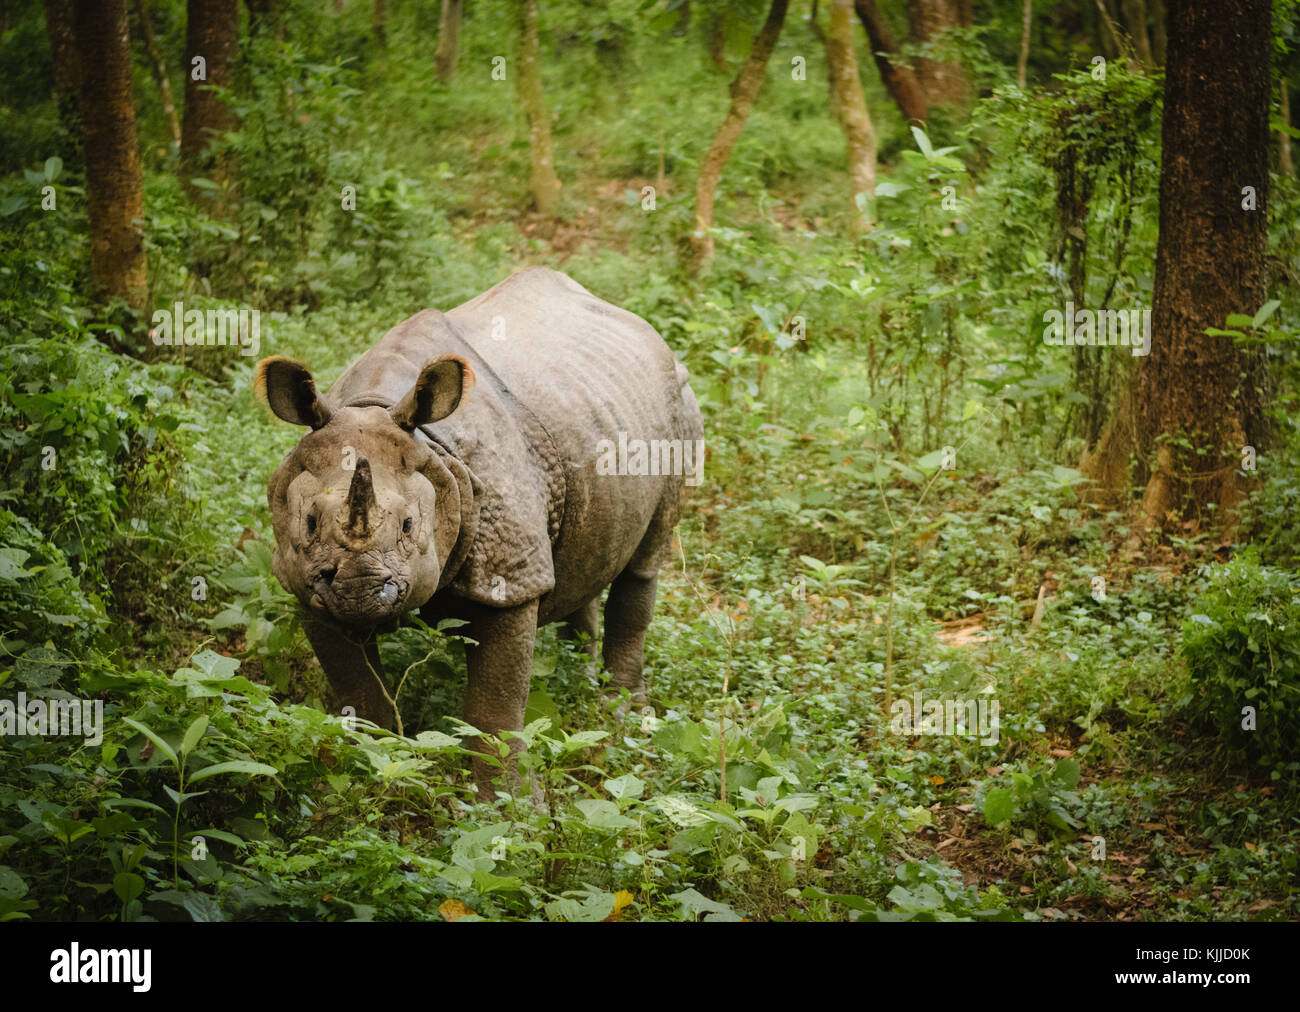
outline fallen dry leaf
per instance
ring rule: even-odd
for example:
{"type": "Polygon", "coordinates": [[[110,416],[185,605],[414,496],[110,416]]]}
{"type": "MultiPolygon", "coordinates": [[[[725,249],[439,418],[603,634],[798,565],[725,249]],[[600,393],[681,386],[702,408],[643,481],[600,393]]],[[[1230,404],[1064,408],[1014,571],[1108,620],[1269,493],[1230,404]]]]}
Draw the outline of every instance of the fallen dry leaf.
{"type": "Polygon", "coordinates": [[[467,915],[473,915],[475,912],[460,900],[448,899],[439,906],[438,911],[444,920],[453,922],[467,915]]]}

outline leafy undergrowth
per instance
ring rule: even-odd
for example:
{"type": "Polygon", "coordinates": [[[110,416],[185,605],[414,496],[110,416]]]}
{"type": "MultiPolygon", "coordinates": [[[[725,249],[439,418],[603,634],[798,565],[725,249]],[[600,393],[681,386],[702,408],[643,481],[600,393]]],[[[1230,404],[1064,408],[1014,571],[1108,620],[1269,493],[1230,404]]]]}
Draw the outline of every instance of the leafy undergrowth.
{"type": "MultiPolygon", "coordinates": [[[[0,917],[205,919],[983,919],[1295,917],[1296,837],[1295,763],[1225,754],[1196,714],[1178,646],[1185,631],[1233,617],[1212,607],[1218,547],[1193,537],[1177,547],[1133,541],[1120,518],[1090,508],[1070,471],[1043,466],[1016,476],[881,463],[863,470],[861,499],[818,500],[818,461],[865,455],[863,431],[844,422],[819,454],[775,456],[759,478],[724,471],[684,523],[647,643],[652,712],[615,716],[581,657],[548,630],[538,640],[521,787],[484,799],[470,786],[458,714],[464,662],[454,622],[433,630],[416,621],[383,642],[384,661],[404,717],[405,738],[337,718],[300,633],[291,601],[270,575],[268,543],[253,530],[225,549],[197,613],[170,638],[187,659],[163,669],[128,649],[88,664],[33,640],[6,675],[31,696],[104,699],[103,742],[75,746],[57,737],[3,737],[0,917]],[[951,735],[896,720],[899,701],[913,702],[920,698],[975,700],[972,725],[951,735]],[[998,703],[996,727],[978,723],[978,702],[998,703]],[[881,540],[892,513],[907,532],[881,540]],[[887,576],[896,552],[892,603],[887,576]]],[[[0,581],[17,589],[40,574],[12,555],[0,581]]]]}

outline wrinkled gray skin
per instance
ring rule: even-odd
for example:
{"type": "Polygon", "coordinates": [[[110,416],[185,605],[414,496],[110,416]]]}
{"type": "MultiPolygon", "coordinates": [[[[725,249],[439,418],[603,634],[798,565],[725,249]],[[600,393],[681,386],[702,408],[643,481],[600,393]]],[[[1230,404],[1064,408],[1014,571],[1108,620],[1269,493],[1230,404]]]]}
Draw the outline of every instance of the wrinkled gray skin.
{"type": "MultiPolygon", "coordinates": [[[[522,729],[536,627],[561,620],[569,637],[585,634],[594,659],[599,595],[608,586],[602,659],[614,686],[643,701],[642,650],[653,607],[658,569],[666,560],[683,493],[683,476],[597,475],[597,443],[603,439],[700,439],[702,421],[684,369],[646,321],[596,298],[563,273],[532,267],[445,314],[428,309],[394,327],[320,398],[306,367],[281,357],[263,360],[258,367],[257,389],[280,418],[311,427],[270,479],[268,490],[276,542],[273,569],[280,582],[306,605],[304,628],[341,704],[381,726],[393,726],[394,712],[378,684],[377,630],[399,614],[418,609],[427,622],[461,617],[477,646],[469,646],[465,720],[485,732],[522,729]]],[[[478,781],[485,784],[491,770],[476,763],[478,781]]]]}

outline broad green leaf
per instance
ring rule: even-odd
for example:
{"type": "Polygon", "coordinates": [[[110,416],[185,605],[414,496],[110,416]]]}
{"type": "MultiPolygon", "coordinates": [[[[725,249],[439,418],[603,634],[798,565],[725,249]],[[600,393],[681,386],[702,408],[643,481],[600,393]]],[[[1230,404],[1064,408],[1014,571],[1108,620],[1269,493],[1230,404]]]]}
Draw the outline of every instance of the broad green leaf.
{"type": "Polygon", "coordinates": [[[984,815],[987,824],[991,826],[997,825],[1011,818],[1014,812],[1014,801],[1010,790],[998,788],[991,790],[986,793],[984,805],[984,815]]]}
{"type": "Polygon", "coordinates": [[[23,878],[11,868],[7,866],[0,865],[0,897],[5,897],[13,899],[19,899],[27,893],[29,887],[23,878]]]}
{"type": "Polygon", "coordinates": [[[633,799],[640,798],[644,791],[645,783],[634,775],[629,773],[617,778],[604,781],[604,786],[611,796],[617,799],[633,799]]]}
{"type": "Polygon", "coordinates": [[[588,824],[595,828],[609,830],[617,830],[630,827],[636,824],[633,820],[619,814],[618,807],[614,802],[602,799],[584,799],[576,802],[576,806],[583,815],[588,824]]]}
{"type": "Polygon", "coordinates": [[[178,792],[173,788],[168,785],[163,785],[163,789],[167,795],[171,798],[174,804],[178,806],[186,800],[204,795],[208,791],[194,792],[178,792]]]}
{"type": "Polygon", "coordinates": [[[222,830],[211,828],[193,832],[189,834],[189,838],[199,837],[215,839],[230,844],[241,847],[247,847],[247,842],[240,837],[232,833],[222,830]]]}
{"type": "Polygon", "coordinates": [[[145,887],[145,880],[139,875],[127,871],[114,875],[112,886],[114,892],[123,903],[128,903],[141,895],[145,887]]]}
{"type": "Polygon", "coordinates": [[[202,714],[193,721],[185,733],[180,748],[180,754],[185,755],[192,751],[199,741],[206,730],[209,722],[208,714],[202,714]]]}
{"type": "Polygon", "coordinates": [[[1080,780],[1080,763],[1074,758],[1063,758],[1057,762],[1053,772],[1053,778],[1055,782],[1067,791],[1074,790],[1080,780]]]}
{"type": "Polygon", "coordinates": [[[245,760],[237,760],[218,763],[204,768],[189,776],[189,782],[193,784],[217,775],[228,773],[242,773],[252,775],[275,775],[279,772],[275,767],[262,763],[245,760]]]}
{"type": "Polygon", "coordinates": [[[123,718],[123,722],[139,731],[155,745],[156,749],[166,756],[173,765],[179,766],[179,761],[176,751],[154,731],[145,725],[130,718],[123,718]]]}
{"type": "Polygon", "coordinates": [[[1279,307],[1281,303],[1280,300],[1273,299],[1266,302],[1253,317],[1252,324],[1255,328],[1261,326],[1279,307]]]}
{"type": "Polygon", "coordinates": [[[927,160],[934,158],[934,150],[928,137],[922,129],[916,126],[912,126],[911,131],[917,143],[918,147],[927,160]]]}

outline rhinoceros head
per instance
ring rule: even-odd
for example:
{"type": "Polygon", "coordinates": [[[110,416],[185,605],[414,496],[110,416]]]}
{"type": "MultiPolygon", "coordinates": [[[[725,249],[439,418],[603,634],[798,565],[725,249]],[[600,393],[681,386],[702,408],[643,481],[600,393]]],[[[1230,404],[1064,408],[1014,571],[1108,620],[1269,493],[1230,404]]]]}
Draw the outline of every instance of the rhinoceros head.
{"type": "Polygon", "coordinates": [[[276,544],[272,569],[283,586],[313,610],[351,624],[372,624],[424,604],[439,587],[444,568],[457,546],[466,499],[472,498],[470,481],[463,467],[415,436],[416,428],[451,415],[475,380],[467,362],[454,356],[443,356],[426,364],[413,387],[391,409],[375,406],[331,409],[318,395],[310,372],[302,364],[278,357],[260,362],[255,387],[279,418],[311,427],[273,475],[268,487],[276,544]]]}

